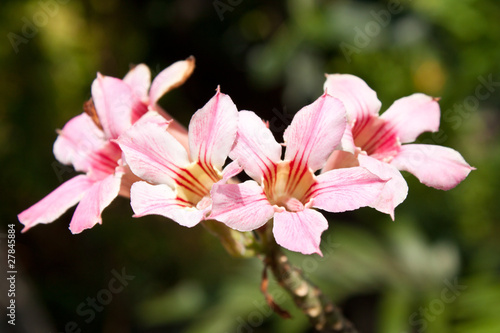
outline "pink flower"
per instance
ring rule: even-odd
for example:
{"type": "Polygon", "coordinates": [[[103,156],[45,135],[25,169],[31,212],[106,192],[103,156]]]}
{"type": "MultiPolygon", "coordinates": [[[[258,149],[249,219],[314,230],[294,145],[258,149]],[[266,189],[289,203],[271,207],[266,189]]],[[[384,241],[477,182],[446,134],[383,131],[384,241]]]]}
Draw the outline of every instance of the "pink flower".
{"type": "Polygon", "coordinates": [[[250,177],[254,179],[240,184],[215,184],[212,189],[213,204],[211,218],[221,221],[231,228],[241,231],[249,231],[259,228],[274,217],[273,233],[277,243],[290,250],[307,254],[316,253],[321,254],[319,246],[322,232],[327,229],[328,223],[325,217],[312,207],[319,208],[331,212],[341,212],[354,209],[371,204],[378,196],[385,182],[362,167],[334,170],[317,176],[313,173],[323,167],[333,150],[339,143],[346,127],[345,111],[341,101],[325,94],[316,101],[300,110],[284,133],[286,148],[284,160],[281,159],[282,148],[259,117],[249,111],[240,111],[237,140],[230,154],[231,158],[239,163],[250,177]]]}
{"type": "Polygon", "coordinates": [[[148,88],[144,83],[149,77],[144,69],[145,65],[139,65],[129,72],[123,80],[98,74],[92,85],[92,99],[84,105],[85,112],[71,119],[60,132],[54,144],[54,154],[57,160],[64,164],[72,164],[76,171],[85,173],[66,181],[43,199],[18,215],[19,221],[25,225],[23,232],[38,224],[50,223],[59,217],[72,206],[79,203],[74,213],[69,227],[72,233],[78,233],[101,222],[101,212],[120,194],[127,195],[131,184],[136,178],[121,161],[122,152],[114,140],[147,112],[151,105],[155,105],[157,100],[162,94],[184,82],[192,71],[194,59],[190,59],[175,63],[161,73],[154,81],[148,97],[144,95],[148,88]]]}
{"type": "Polygon", "coordinates": [[[211,206],[210,191],[212,185],[222,179],[231,177],[239,168],[235,163],[231,164],[222,171],[224,163],[236,137],[238,112],[230,97],[221,93],[218,88],[216,95],[201,109],[194,114],[189,125],[189,153],[167,130],[167,125],[160,122],[139,122],[120,137],[117,141],[124,153],[126,161],[133,173],[145,180],[133,184],[131,190],[131,204],[136,217],[153,214],[165,216],[184,226],[192,227],[204,219],[211,206]]]}
{"type": "Polygon", "coordinates": [[[359,165],[384,178],[392,178],[385,187],[381,195],[371,207],[388,214],[394,219],[394,208],[406,198],[408,188],[406,182],[398,170],[405,170],[416,176],[423,184],[439,189],[447,190],[454,187],[467,177],[472,168],[457,151],[442,146],[422,144],[405,144],[414,141],[421,133],[429,131],[435,132],[439,129],[440,111],[437,99],[418,93],[395,101],[391,107],[380,116],[378,115],[381,105],[376,94],[362,79],[352,75],[333,74],[327,76],[324,88],[330,94],[341,100],[346,107],[348,123],[342,142],[343,151],[335,151],[330,157],[323,171],[339,168],[359,165]]]}

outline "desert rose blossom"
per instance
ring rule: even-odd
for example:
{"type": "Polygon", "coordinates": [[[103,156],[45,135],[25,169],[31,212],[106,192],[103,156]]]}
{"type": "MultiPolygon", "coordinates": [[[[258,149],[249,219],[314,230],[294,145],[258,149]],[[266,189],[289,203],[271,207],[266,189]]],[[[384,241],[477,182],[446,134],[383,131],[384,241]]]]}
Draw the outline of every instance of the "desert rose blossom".
{"type": "Polygon", "coordinates": [[[160,122],[139,122],[122,135],[117,141],[124,153],[125,159],[133,173],[145,181],[140,181],[133,184],[131,190],[131,204],[136,217],[153,214],[167,217],[184,226],[191,227],[205,219],[211,207],[210,190],[213,184],[224,178],[230,178],[240,167],[233,163],[222,169],[236,136],[238,117],[238,111],[230,97],[221,93],[218,88],[215,96],[202,108],[193,115],[189,125],[188,137],[189,143],[189,153],[167,130],[167,125],[160,122]]]}
{"type": "Polygon", "coordinates": [[[298,112],[284,134],[286,148],[284,160],[281,159],[282,147],[274,138],[272,133],[255,113],[248,111],[240,111],[236,142],[230,154],[231,158],[239,163],[252,180],[239,184],[215,184],[212,189],[212,197],[213,203],[211,217],[238,231],[249,231],[259,228],[274,217],[273,232],[276,242],[287,249],[307,254],[316,253],[321,254],[319,246],[322,232],[327,229],[328,223],[325,217],[313,208],[318,208],[331,212],[342,212],[359,208],[371,204],[378,196],[386,181],[373,174],[361,167],[333,170],[317,176],[313,173],[322,168],[333,150],[339,143],[346,127],[345,109],[340,101],[326,94],[318,99],[298,112]]]}
{"type": "MultiPolygon", "coordinates": [[[[118,145],[112,141],[127,129],[147,112],[149,106],[139,98],[138,92],[144,85],[140,83],[144,76],[139,67],[125,76],[126,81],[98,74],[92,85],[92,99],[84,105],[85,112],[73,118],[60,130],[53,149],[56,159],[63,164],[73,165],[76,171],[84,173],[65,182],[40,201],[18,215],[18,219],[25,226],[23,232],[38,224],[44,224],[52,222],[75,204],[79,203],[70,222],[71,233],[78,233],[102,222],[100,213],[120,194],[127,196],[132,182],[138,180],[121,161],[122,153],[118,145]]],[[[192,71],[191,59],[187,65],[183,61],[172,64],[177,70],[170,76],[163,75],[156,85],[154,97],[183,82],[192,71]],[[183,67],[187,75],[181,75],[183,67]]],[[[168,67],[165,71],[172,73],[168,67]]]]}
{"type": "Polygon", "coordinates": [[[362,79],[352,75],[333,74],[328,76],[324,85],[325,91],[341,100],[346,108],[348,123],[342,142],[343,151],[335,151],[330,157],[323,171],[327,171],[336,168],[355,166],[360,165],[383,178],[391,177],[378,200],[371,206],[382,212],[389,214],[394,220],[394,208],[406,198],[408,187],[399,170],[404,170],[413,174],[425,185],[439,189],[448,190],[459,184],[473,169],[458,152],[450,148],[435,145],[421,144],[406,144],[414,141],[422,132],[439,131],[440,111],[438,99],[418,93],[397,100],[379,117],[381,105],[376,94],[362,79]]]}

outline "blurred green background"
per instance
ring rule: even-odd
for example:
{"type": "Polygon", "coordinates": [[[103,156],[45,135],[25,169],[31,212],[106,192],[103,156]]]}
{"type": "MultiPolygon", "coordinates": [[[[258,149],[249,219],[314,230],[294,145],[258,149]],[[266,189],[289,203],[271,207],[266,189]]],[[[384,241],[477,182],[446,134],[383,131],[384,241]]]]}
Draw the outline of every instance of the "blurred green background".
{"type": "MultiPolygon", "coordinates": [[[[120,198],[103,212],[103,225],[73,236],[67,229],[73,209],[52,224],[39,226],[23,234],[15,216],[75,174],[57,163],[51,152],[57,129],[82,111],[82,103],[90,97],[90,86],[97,72],[121,78],[132,64],[147,63],[155,74],[175,61],[194,55],[198,64],[192,77],[181,87],[168,94],[160,103],[183,123],[212,96],[217,85],[234,100],[239,109],[249,109],[272,121],[277,139],[295,112],[321,95],[324,73],[350,73],[362,77],[378,94],[384,110],[396,99],[417,91],[441,97],[441,132],[422,135],[418,142],[441,144],[459,150],[468,162],[477,168],[461,185],[447,192],[428,188],[406,173],[410,189],[407,200],[396,209],[396,222],[370,208],[344,214],[329,214],[330,228],[323,236],[323,257],[291,254],[292,260],[339,305],[363,333],[449,332],[500,333],[500,244],[499,240],[500,154],[500,6],[497,0],[330,1],[312,0],[265,1],[233,0],[122,1],[32,0],[3,0],[0,6],[0,100],[1,230],[5,234],[8,223],[17,223],[17,326],[7,325],[3,309],[0,332],[179,332],[194,333],[257,332],[311,332],[306,320],[274,283],[270,291],[281,305],[292,312],[293,320],[283,320],[266,308],[259,288],[262,266],[258,259],[232,259],[217,241],[200,226],[189,230],[159,217],[132,219],[128,200],[120,198]],[[109,293],[109,281],[124,270],[130,279],[119,293],[109,293]],[[91,298],[103,300],[92,309],[91,298]]],[[[5,239],[2,235],[2,264],[5,268],[5,239]]],[[[6,306],[6,291],[2,289],[1,306],[6,306]]]]}

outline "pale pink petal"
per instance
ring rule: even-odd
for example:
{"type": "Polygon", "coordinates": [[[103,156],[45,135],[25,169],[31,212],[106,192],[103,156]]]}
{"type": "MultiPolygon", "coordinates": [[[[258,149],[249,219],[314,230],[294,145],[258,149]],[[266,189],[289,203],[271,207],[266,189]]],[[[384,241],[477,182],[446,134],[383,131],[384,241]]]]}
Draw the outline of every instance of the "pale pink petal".
{"type": "Polygon", "coordinates": [[[161,126],[153,122],[138,122],[120,137],[117,141],[125,156],[125,160],[134,174],[149,182],[157,184],[167,184],[173,187],[175,183],[174,180],[179,172],[179,168],[187,166],[189,162],[187,153],[180,143],[167,132],[165,126],[161,126]]]}
{"type": "Polygon", "coordinates": [[[348,74],[329,74],[324,85],[324,88],[327,93],[341,100],[345,106],[348,119],[351,124],[355,121],[358,121],[363,118],[378,114],[382,103],[378,100],[376,92],[371,89],[361,78],[348,74]]]}
{"type": "Polygon", "coordinates": [[[116,139],[122,133],[130,127],[133,121],[133,115],[137,113],[136,117],[146,112],[147,108],[133,92],[131,87],[123,81],[119,79],[98,74],[92,85],[92,96],[96,111],[104,131],[108,139],[116,139]],[[140,107],[140,111],[135,109],[140,107]]]}
{"type": "Polygon", "coordinates": [[[401,143],[413,142],[422,132],[434,132],[438,131],[440,122],[440,109],[436,98],[419,93],[406,97],[402,98],[394,102],[389,109],[382,114],[381,118],[388,122],[390,127],[397,135],[401,143]]]}
{"type": "Polygon", "coordinates": [[[154,109],[150,107],[147,113],[142,116],[137,122],[152,122],[156,123],[161,126],[168,125],[167,130],[175,139],[181,143],[184,148],[188,151],[189,149],[188,136],[188,132],[186,128],[174,119],[160,107],[158,106],[154,109]]]}
{"type": "MultiPolygon", "coordinates": [[[[134,174],[133,174],[128,165],[123,165],[122,167],[124,174],[122,177],[119,195],[126,198],[130,198],[130,189],[132,185],[136,182],[143,180],[134,174]]],[[[121,165],[121,160],[120,163],[121,165]]]]}
{"type": "Polygon", "coordinates": [[[159,215],[164,216],[174,221],[183,226],[190,227],[194,226],[204,219],[204,212],[184,202],[177,200],[175,192],[168,186],[163,184],[157,185],[152,185],[142,181],[133,184],[131,188],[131,205],[135,213],[134,217],[139,217],[147,215],[159,215]]]}
{"type": "Polygon", "coordinates": [[[83,161],[91,154],[100,148],[106,141],[104,134],[95,124],[90,117],[85,112],[69,120],[60,132],[53,146],[53,152],[57,160],[64,164],[74,164],[77,171],[87,172],[88,170],[85,165],[82,165],[77,162],[75,166],[75,161],[83,161]]]}
{"type": "Polygon", "coordinates": [[[94,183],[90,189],[85,193],[77,207],[71,220],[69,228],[73,234],[79,233],[86,229],[92,228],[97,223],[102,224],[101,213],[118,195],[120,188],[121,178],[123,174],[122,172],[116,172],[116,173],[108,176],[102,180],[94,183]]]}
{"type": "Polygon", "coordinates": [[[147,104],[149,96],[149,90],[151,82],[151,73],[148,67],[144,64],[140,64],[133,67],[126,75],[122,80],[129,85],[134,93],[143,103],[147,104]]]}
{"type": "Polygon", "coordinates": [[[339,150],[335,150],[330,156],[327,161],[321,172],[323,173],[333,169],[347,168],[352,167],[359,166],[359,162],[357,158],[357,154],[352,154],[348,152],[339,150]]]}
{"type": "Polygon", "coordinates": [[[41,200],[18,215],[18,219],[25,226],[23,232],[38,224],[46,224],[52,222],[59,217],[71,207],[78,203],[83,196],[91,187],[94,182],[85,175],[79,175],[65,182],[41,200]]]}
{"type": "Polygon", "coordinates": [[[223,170],[222,173],[222,177],[221,181],[222,183],[226,183],[230,178],[234,177],[240,173],[243,169],[241,165],[237,161],[233,161],[227,165],[223,170]]]}
{"type": "Polygon", "coordinates": [[[393,166],[368,156],[360,154],[358,158],[361,167],[365,168],[382,179],[390,179],[385,185],[379,196],[370,206],[378,210],[379,211],[390,215],[394,221],[394,208],[404,201],[408,192],[408,187],[406,181],[398,170],[393,166]]]}
{"type": "Polygon", "coordinates": [[[345,110],[343,105],[339,100],[325,94],[311,104],[301,109],[294,117],[289,127],[285,130],[284,137],[286,147],[285,160],[293,161],[294,160],[301,164],[307,165],[313,172],[323,167],[331,153],[340,142],[345,130],[346,125],[345,110]]]}
{"type": "Polygon", "coordinates": [[[317,184],[314,189],[312,194],[313,200],[313,206],[331,212],[341,212],[353,210],[373,204],[380,194],[386,182],[364,168],[360,167],[352,167],[332,170],[317,176],[317,184]]]}
{"type": "Polygon", "coordinates": [[[171,90],[183,84],[189,77],[192,73],[194,69],[195,65],[195,59],[191,56],[185,60],[176,62],[165,69],[156,76],[152,83],[149,95],[150,99],[150,104],[155,105],[160,98],[166,93],[171,90]]]}
{"type": "Polygon", "coordinates": [[[159,126],[161,126],[166,127],[171,125],[171,121],[164,117],[162,113],[158,111],[150,109],[147,113],[142,116],[134,125],[136,126],[140,126],[141,124],[148,123],[153,123],[159,126]]]}
{"type": "Polygon", "coordinates": [[[162,116],[169,121],[169,126],[167,130],[174,138],[178,140],[187,151],[189,151],[189,146],[188,131],[186,127],[180,123],[164,110],[160,106],[156,105],[154,109],[156,111],[162,116]]]}
{"type": "Polygon", "coordinates": [[[222,94],[217,88],[217,92],[204,107],[198,110],[192,117],[189,126],[189,143],[191,159],[194,161],[200,161],[206,165],[210,165],[221,170],[224,163],[235,140],[238,126],[238,110],[228,95],[222,94]]]}
{"type": "Polygon", "coordinates": [[[263,176],[272,173],[276,164],[281,160],[282,146],[275,140],[273,135],[260,118],[254,113],[250,111],[239,111],[238,132],[235,144],[229,155],[231,159],[236,160],[244,169],[247,174],[255,180],[260,183],[263,176]]]}
{"type": "Polygon", "coordinates": [[[240,184],[226,184],[224,185],[214,184],[211,191],[212,201],[212,212],[209,218],[217,220],[238,231],[250,231],[259,228],[272,218],[274,213],[274,209],[268,201],[263,191],[262,187],[253,181],[247,181],[240,184]]]}
{"type": "Polygon", "coordinates": [[[356,145],[355,145],[353,136],[352,131],[352,126],[348,123],[345,128],[345,130],[340,143],[336,148],[336,150],[340,150],[354,154],[356,150],[356,145]]]}
{"type": "Polygon", "coordinates": [[[448,190],[456,186],[467,177],[471,170],[475,169],[466,162],[459,152],[453,149],[436,145],[416,144],[402,145],[400,152],[390,163],[400,170],[404,170],[409,172],[416,176],[423,184],[439,189],[448,190]]]}
{"type": "Polygon", "coordinates": [[[328,227],[328,223],[326,219],[321,213],[311,209],[306,209],[299,212],[291,212],[285,211],[274,214],[273,234],[278,244],[287,249],[305,254],[309,254],[316,253],[322,256],[322,253],[320,249],[321,235],[328,227]]]}

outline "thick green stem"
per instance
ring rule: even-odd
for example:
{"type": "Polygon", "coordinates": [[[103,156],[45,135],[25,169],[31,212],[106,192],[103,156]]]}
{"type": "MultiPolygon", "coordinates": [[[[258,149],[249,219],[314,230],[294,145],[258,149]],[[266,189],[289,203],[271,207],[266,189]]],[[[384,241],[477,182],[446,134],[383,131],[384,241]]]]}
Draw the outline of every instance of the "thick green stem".
{"type": "Polygon", "coordinates": [[[353,326],[343,315],[340,309],[333,304],[331,300],[316,286],[305,277],[302,271],[291,264],[286,256],[275,242],[271,234],[270,238],[265,236],[267,244],[267,251],[264,259],[265,269],[270,268],[279,285],[287,291],[291,295],[293,300],[296,305],[309,319],[314,328],[319,332],[324,333],[356,333],[357,331],[353,326]]]}

